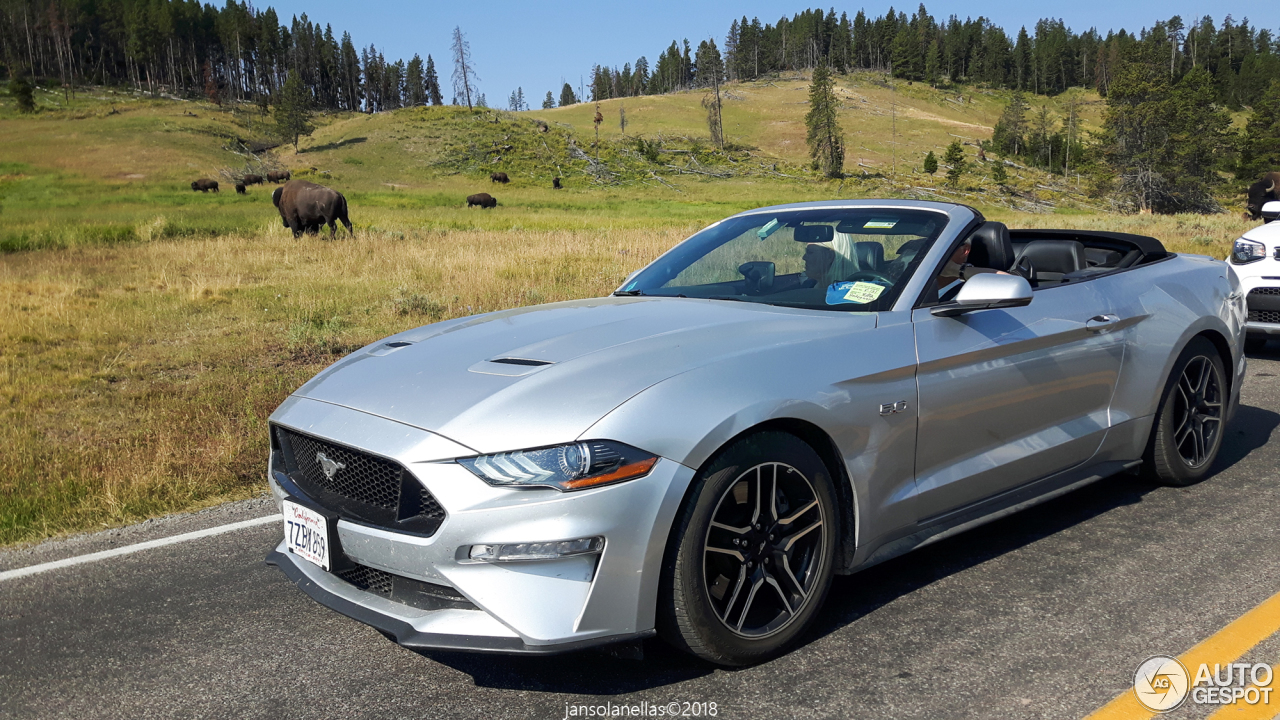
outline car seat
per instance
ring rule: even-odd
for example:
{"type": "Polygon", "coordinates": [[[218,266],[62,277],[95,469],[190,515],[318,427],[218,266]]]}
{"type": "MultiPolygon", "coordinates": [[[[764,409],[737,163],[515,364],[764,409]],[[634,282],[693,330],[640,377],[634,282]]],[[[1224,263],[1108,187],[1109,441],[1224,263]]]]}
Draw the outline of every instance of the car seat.
{"type": "Polygon", "coordinates": [[[1034,270],[1034,276],[1037,284],[1044,283],[1057,283],[1062,281],[1065,275],[1077,272],[1089,266],[1084,246],[1081,242],[1061,240],[1037,240],[1027,243],[1018,255],[1019,262],[1024,259],[1029,260],[1034,270]]]}

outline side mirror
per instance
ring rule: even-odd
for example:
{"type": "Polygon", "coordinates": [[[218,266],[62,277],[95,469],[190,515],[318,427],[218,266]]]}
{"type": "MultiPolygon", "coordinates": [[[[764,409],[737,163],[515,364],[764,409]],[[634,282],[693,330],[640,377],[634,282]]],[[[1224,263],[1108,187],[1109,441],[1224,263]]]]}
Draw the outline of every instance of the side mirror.
{"type": "Polygon", "coordinates": [[[1263,204],[1261,211],[1261,216],[1266,223],[1276,220],[1280,217],[1280,201],[1270,201],[1263,204]]]}
{"type": "Polygon", "coordinates": [[[954,302],[933,307],[930,313],[936,316],[947,317],[955,316],[978,310],[1019,307],[1029,305],[1032,300],[1032,288],[1026,279],[1020,276],[994,273],[984,273],[972,277],[964,283],[954,302]]]}

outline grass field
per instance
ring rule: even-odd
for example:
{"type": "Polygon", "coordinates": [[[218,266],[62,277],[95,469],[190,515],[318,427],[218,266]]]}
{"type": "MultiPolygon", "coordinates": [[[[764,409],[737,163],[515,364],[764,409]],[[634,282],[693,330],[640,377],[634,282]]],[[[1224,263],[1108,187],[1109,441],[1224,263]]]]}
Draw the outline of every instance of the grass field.
{"type": "MultiPolygon", "coordinates": [[[[231,137],[253,137],[253,115],[203,105],[97,94],[60,108],[47,95],[36,118],[17,118],[0,97],[0,141],[6,149],[0,172],[0,494],[0,545],[111,525],[263,492],[267,415],[294,387],[345,352],[388,334],[437,320],[521,305],[606,294],[631,272],[698,228],[744,208],[789,201],[896,194],[927,179],[817,180],[802,168],[801,81],[728,87],[730,140],[750,149],[718,154],[700,146],[695,131],[703,118],[696,93],[625,101],[629,134],[665,137],[662,162],[647,161],[617,129],[616,106],[607,104],[601,149],[607,173],[580,156],[595,151],[587,106],[514,114],[418,108],[375,116],[329,116],[299,154],[282,148],[279,162],[345,192],[358,233],[356,240],[294,239],[280,224],[265,187],[252,187],[249,195],[192,193],[189,180],[243,165],[245,159],[223,148],[231,137]],[[489,190],[503,203],[493,211],[466,210],[463,196],[489,190]],[[490,185],[486,174],[501,166],[516,177],[508,186],[490,185]],[[549,177],[564,176],[569,189],[552,191],[549,177]],[[681,167],[732,175],[719,180],[681,167]]],[[[946,143],[957,122],[989,126],[1002,105],[1001,97],[968,90],[964,106],[922,86],[885,88],[872,78],[851,78],[841,86],[867,117],[845,125],[867,135],[862,145],[881,148],[884,117],[875,113],[886,92],[902,99],[902,112],[898,132],[923,138],[913,148],[946,143]]],[[[1029,214],[978,203],[987,216],[1021,227],[1105,228],[1155,235],[1176,251],[1224,256],[1232,239],[1252,224],[1233,216],[1114,216],[1070,205],[1053,214],[1029,214]]],[[[1046,180],[1028,172],[1027,186],[1046,180]]]]}

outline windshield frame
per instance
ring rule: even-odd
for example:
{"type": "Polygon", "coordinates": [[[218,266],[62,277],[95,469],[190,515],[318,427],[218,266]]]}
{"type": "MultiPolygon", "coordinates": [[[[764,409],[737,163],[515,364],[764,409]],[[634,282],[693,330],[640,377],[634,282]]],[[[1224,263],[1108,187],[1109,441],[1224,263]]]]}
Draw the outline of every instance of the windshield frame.
{"type": "Polygon", "coordinates": [[[743,212],[712,224],[673,247],[644,268],[630,275],[616,291],[614,295],[750,302],[774,307],[844,313],[872,314],[898,309],[905,297],[913,297],[919,292],[921,267],[929,267],[940,243],[950,242],[959,230],[979,214],[967,206],[928,202],[891,201],[815,202],[766,207],[743,212]],[[925,241],[897,279],[874,304],[843,303],[839,304],[804,302],[770,301],[770,294],[702,295],[662,292],[681,273],[714,251],[740,239],[742,234],[719,238],[725,223],[763,216],[783,218],[783,224],[790,222],[820,223],[842,213],[871,213],[875,212],[918,215],[925,213],[937,216],[942,222],[930,235],[914,235],[925,241]],[[656,273],[656,277],[645,277],[656,273]]]}

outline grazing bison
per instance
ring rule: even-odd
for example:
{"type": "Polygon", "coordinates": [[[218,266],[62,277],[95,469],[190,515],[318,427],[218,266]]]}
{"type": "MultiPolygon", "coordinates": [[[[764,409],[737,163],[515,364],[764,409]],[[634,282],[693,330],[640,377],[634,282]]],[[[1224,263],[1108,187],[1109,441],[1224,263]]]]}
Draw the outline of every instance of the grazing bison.
{"type": "Polygon", "coordinates": [[[553,189],[564,189],[560,177],[553,177],[553,189]]]}
{"type": "Polygon", "coordinates": [[[487,209],[496,207],[497,201],[494,197],[487,193],[477,193],[467,197],[467,204],[468,208],[475,206],[487,209]]]}
{"type": "Polygon", "coordinates": [[[499,182],[505,184],[509,182],[510,180],[509,176],[504,172],[495,172],[491,174],[491,182],[499,182]]]}
{"type": "Polygon", "coordinates": [[[266,176],[267,181],[274,183],[285,182],[291,180],[291,173],[287,170],[282,171],[269,171],[266,176]]]}
{"type": "Polygon", "coordinates": [[[236,194],[246,194],[246,188],[245,184],[241,183],[237,183],[235,186],[236,194]]]}
{"type": "Polygon", "coordinates": [[[217,181],[205,178],[201,178],[191,183],[191,187],[193,191],[198,191],[207,193],[210,189],[215,192],[219,192],[219,185],[217,181]]]}
{"type": "Polygon", "coordinates": [[[1262,206],[1267,202],[1280,200],[1280,172],[1270,172],[1264,174],[1261,179],[1250,185],[1247,191],[1246,214],[1249,219],[1257,220],[1261,218],[1262,206]]]}
{"type": "Polygon", "coordinates": [[[304,231],[316,235],[322,225],[327,224],[331,232],[331,240],[336,237],[336,221],[341,221],[350,235],[354,236],[353,227],[349,220],[346,200],[342,194],[328,188],[302,180],[296,180],[287,183],[273,192],[272,199],[282,218],[284,225],[292,230],[295,237],[299,237],[304,231]]]}
{"type": "Polygon", "coordinates": [[[264,182],[264,178],[260,175],[251,175],[244,175],[241,181],[244,185],[262,184],[264,182]]]}

